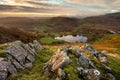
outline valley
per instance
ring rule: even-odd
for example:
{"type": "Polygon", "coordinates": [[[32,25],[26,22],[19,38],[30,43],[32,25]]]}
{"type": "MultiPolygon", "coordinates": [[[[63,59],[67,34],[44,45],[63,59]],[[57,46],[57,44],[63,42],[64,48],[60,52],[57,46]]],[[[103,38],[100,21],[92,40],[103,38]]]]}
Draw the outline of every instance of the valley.
{"type": "MultiPolygon", "coordinates": [[[[44,73],[43,67],[46,62],[52,57],[57,49],[63,46],[79,46],[79,47],[86,43],[82,42],[80,42],[78,41],[70,43],[63,40],[57,39],[54,38],[59,37],[65,36],[72,35],[72,38],[76,37],[78,35],[82,35],[86,37],[87,37],[88,41],[84,41],[86,42],[92,45],[93,45],[94,48],[99,51],[106,51],[108,56],[108,62],[107,66],[109,66],[112,70],[113,75],[116,77],[116,80],[119,80],[120,70],[119,65],[120,67],[120,61],[119,63],[120,57],[120,33],[119,35],[120,29],[120,13],[118,12],[119,13],[114,13],[98,16],[90,17],[81,19],[77,18],[66,17],[40,18],[17,17],[8,17],[0,18],[0,57],[4,57],[7,55],[4,53],[4,49],[9,46],[6,45],[9,43],[18,40],[22,41],[23,43],[27,43],[31,42],[36,39],[36,40],[40,42],[40,44],[45,48],[41,51],[37,51],[36,55],[35,60],[32,67],[20,71],[15,75],[10,76],[6,79],[9,80],[50,80],[50,78],[47,78],[43,76],[43,71],[44,73]]],[[[77,64],[75,64],[76,59],[73,58],[73,55],[70,55],[70,59],[71,57],[73,62],[69,65],[65,67],[65,70],[69,77],[69,80],[81,80],[80,77],[79,79],[77,73],[76,68],[77,64]]],[[[88,58],[96,64],[94,65],[98,65],[102,63],[96,62],[96,61],[94,57],[90,57],[90,54],[88,54],[88,58]]],[[[53,74],[56,75],[52,77],[54,77],[57,75],[53,74]]]]}

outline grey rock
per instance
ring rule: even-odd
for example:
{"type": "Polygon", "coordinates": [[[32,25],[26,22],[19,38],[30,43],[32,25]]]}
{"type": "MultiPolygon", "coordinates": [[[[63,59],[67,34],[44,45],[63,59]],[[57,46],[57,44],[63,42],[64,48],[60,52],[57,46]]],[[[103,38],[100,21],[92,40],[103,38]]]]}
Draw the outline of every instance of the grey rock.
{"type": "Polygon", "coordinates": [[[26,56],[27,56],[27,54],[26,50],[25,50],[20,46],[19,46],[16,45],[12,46],[6,49],[5,51],[7,54],[13,56],[11,57],[18,61],[21,65],[24,65],[26,56]]]}
{"type": "Polygon", "coordinates": [[[33,62],[35,59],[33,55],[32,54],[28,54],[26,58],[28,60],[30,61],[28,62],[33,62]]]}
{"type": "Polygon", "coordinates": [[[26,68],[31,67],[34,65],[31,63],[26,63],[25,66],[26,68]]]}
{"type": "Polygon", "coordinates": [[[4,58],[0,58],[0,80],[4,80],[8,77],[6,76],[12,75],[14,75],[18,72],[16,71],[22,70],[29,67],[32,67],[32,63],[34,62],[35,58],[34,59],[36,52],[36,50],[41,50],[42,48],[42,47],[39,43],[39,42],[35,40],[33,43],[25,44],[20,41],[17,41],[9,43],[9,47],[4,50],[6,54],[6,57],[4,58]]]}
{"type": "Polygon", "coordinates": [[[12,75],[16,74],[17,72],[16,68],[12,65],[10,61],[6,61],[6,59],[4,58],[0,58],[1,59],[0,62],[1,65],[4,65],[8,72],[12,75]]]}
{"type": "Polygon", "coordinates": [[[76,54],[78,58],[78,62],[82,67],[86,69],[91,68],[89,67],[95,68],[95,66],[93,64],[85,54],[79,50],[80,49],[76,47],[74,50],[75,56],[76,54]]]}
{"type": "Polygon", "coordinates": [[[105,63],[107,63],[108,62],[106,53],[104,52],[102,52],[95,50],[93,46],[89,44],[85,44],[84,47],[84,51],[90,51],[91,55],[97,58],[100,62],[105,63]]]}
{"type": "MultiPolygon", "coordinates": [[[[25,56],[23,60],[20,58],[18,58],[23,56],[24,55],[20,56],[20,55],[16,57],[16,56],[11,55],[10,51],[9,54],[7,51],[7,57],[8,61],[10,61],[13,66],[16,66],[14,67],[18,70],[24,69],[24,64],[23,64],[25,61],[25,56]],[[23,63],[23,61],[24,61],[24,62],[23,63]],[[21,62],[21,63],[20,64],[20,62],[21,62]]],[[[10,50],[12,50],[11,48],[10,50]]],[[[16,52],[16,54],[17,54],[17,53],[16,52]]]]}
{"type": "Polygon", "coordinates": [[[35,40],[33,41],[34,47],[36,50],[41,50],[43,48],[37,40],[35,40]]]}
{"type": "Polygon", "coordinates": [[[1,63],[6,66],[7,69],[10,74],[13,75],[17,73],[17,72],[16,68],[12,65],[10,61],[1,61],[0,63],[1,63]]]}
{"type": "Polygon", "coordinates": [[[20,63],[13,59],[11,62],[15,67],[18,71],[22,69],[24,69],[24,65],[23,67],[20,63]]]}
{"type": "Polygon", "coordinates": [[[106,54],[99,51],[95,51],[94,53],[93,51],[93,54],[99,61],[103,63],[107,63],[108,62],[107,55],[106,54]]]}
{"type": "Polygon", "coordinates": [[[105,72],[110,73],[112,73],[112,69],[110,67],[106,66],[103,67],[103,68],[105,72]]]}
{"type": "Polygon", "coordinates": [[[0,58],[0,61],[2,61],[6,58],[0,58]]]}
{"type": "Polygon", "coordinates": [[[58,77],[57,78],[57,79],[62,80],[68,80],[68,77],[64,70],[63,70],[59,68],[57,72],[58,77]]]}
{"type": "Polygon", "coordinates": [[[28,44],[26,44],[23,46],[26,51],[27,49],[28,55],[29,53],[32,54],[34,57],[36,53],[36,50],[33,48],[29,46],[31,45],[28,44]]]}
{"type": "Polygon", "coordinates": [[[51,75],[52,75],[53,71],[54,72],[58,75],[56,79],[59,80],[66,80],[67,75],[65,73],[63,69],[63,68],[71,62],[70,58],[67,56],[67,51],[68,51],[67,47],[62,47],[58,49],[55,53],[50,59],[44,66],[43,68],[44,70],[44,75],[48,77],[51,75]]]}
{"type": "Polygon", "coordinates": [[[107,73],[105,76],[105,79],[108,80],[116,80],[116,79],[111,73],[107,73]]]}
{"type": "Polygon", "coordinates": [[[8,74],[8,73],[6,65],[4,65],[4,64],[0,62],[0,80],[5,80],[8,74]]]}
{"type": "Polygon", "coordinates": [[[100,80],[101,78],[101,73],[96,69],[83,69],[82,67],[78,67],[77,70],[80,78],[83,78],[85,80],[100,80]]]}
{"type": "Polygon", "coordinates": [[[96,51],[95,50],[92,45],[91,45],[87,43],[83,46],[85,47],[85,52],[87,50],[92,52],[96,51]]]}
{"type": "Polygon", "coordinates": [[[95,67],[91,61],[84,55],[81,55],[78,60],[79,64],[84,68],[86,69],[91,68],[89,67],[95,68],[95,67]]]}

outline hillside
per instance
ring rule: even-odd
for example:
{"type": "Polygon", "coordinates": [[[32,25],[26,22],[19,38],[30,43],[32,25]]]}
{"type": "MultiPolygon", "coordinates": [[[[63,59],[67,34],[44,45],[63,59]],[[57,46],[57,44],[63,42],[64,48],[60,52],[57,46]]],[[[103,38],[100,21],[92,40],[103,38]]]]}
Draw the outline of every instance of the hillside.
{"type": "Polygon", "coordinates": [[[9,28],[4,27],[0,27],[0,44],[3,43],[12,42],[13,41],[20,40],[24,42],[30,42],[34,39],[35,39],[36,36],[34,36],[36,35],[30,32],[31,31],[26,31],[22,29],[13,27],[9,28]]]}
{"type": "Polygon", "coordinates": [[[4,18],[0,18],[0,26],[3,27],[10,27],[8,28],[14,27],[21,28],[29,30],[31,30],[31,27],[36,24],[39,24],[45,20],[47,19],[45,18],[46,19],[42,18],[35,18],[21,17],[2,17],[4,18]]]}
{"type": "MultiPolygon", "coordinates": [[[[119,26],[120,18],[120,12],[116,13],[113,13],[100,16],[89,17],[81,20],[81,22],[80,20],[81,24],[87,22],[90,27],[95,28],[101,29],[110,30],[110,29],[114,31],[119,31],[120,29],[120,24],[119,26]],[[94,24],[93,25],[93,23],[94,23],[94,24]]],[[[87,27],[87,26],[86,25],[86,27],[87,27]]]]}
{"type": "MultiPolygon", "coordinates": [[[[106,51],[108,56],[108,61],[109,61],[107,65],[108,66],[112,69],[113,73],[117,80],[119,80],[120,70],[119,66],[120,64],[119,59],[120,61],[120,47],[119,49],[120,43],[120,38],[119,34],[110,34],[108,30],[119,31],[120,31],[120,25],[119,20],[120,22],[119,16],[120,18],[120,13],[115,13],[113,14],[109,14],[100,16],[90,17],[82,19],[70,18],[63,17],[45,18],[33,18],[15,17],[1,18],[0,21],[0,43],[5,43],[13,41],[20,40],[23,42],[27,43],[32,41],[32,40],[36,39],[41,43],[44,48],[42,51],[38,51],[35,58],[35,62],[34,62],[32,67],[30,68],[24,69],[23,71],[19,71],[16,75],[13,75],[7,78],[7,80],[50,80],[50,78],[47,78],[43,76],[43,67],[46,62],[50,59],[56,50],[62,46],[67,46],[65,45],[74,46],[80,46],[84,43],[77,43],[79,42],[73,43],[66,43],[62,41],[56,40],[53,38],[56,36],[68,35],[70,34],[74,35],[78,34],[82,34],[88,37],[88,41],[92,44],[95,49],[99,51],[106,51]]],[[[77,66],[76,61],[76,57],[75,59],[73,55],[70,55],[70,59],[71,58],[73,62],[65,68],[66,73],[68,73],[69,79],[70,80],[76,79],[77,80],[79,79],[77,74],[76,67],[77,66]]],[[[7,46],[3,44],[0,44],[0,57],[5,57],[4,50],[7,46]]],[[[100,64],[99,62],[94,59],[96,58],[90,57],[90,55],[88,53],[87,55],[96,66],[100,64]]],[[[54,74],[53,77],[56,76],[56,74],[54,74]]]]}
{"type": "Polygon", "coordinates": [[[95,16],[81,19],[80,18],[76,18],[62,17],[57,17],[49,18],[51,17],[45,18],[42,17],[38,18],[40,17],[36,18],[38,17],[33,18],[23,17],[6,17],[0,18],[0,26],[7,27],[11,27],[24,28],[28,29],[32,27],[33,29],[34,25],[39,25],[43,24],[48,25],[55,28],[60,28],[64,30],[63,26],[64,27],[72,27],[76,28],[74,27],[87,28],[91,28],[89,27],[96,29],[102,29],[107,30],[105,29],[109,30],[107,29],[115,30],[115,31],[120,29],[120,24],[119,26],[120,22],[119,24],[120,20],[120,14],[119,12],[117,13],[113,13],[99,16],[95,16]]]}
{"type": "MultiPolygon", "coordinates": [[[[25,32],[31,32],[31,33],[35,32],[35,36],[37,32],[38,37],[52,36],[60,36],[64,34],[65,35],[70,34],[74,35],[78,34],[82,35],[80,34],[86,35],[89,39],[89,41],[92,41],[102,37],[105,34],[109,34],[111,29],[111,31],[120,32],[120,21],[119,16],[120,18],[120,13],[110,13],[112,14],[108,14],[99,16],[90,17],[81,19],[77,18],[62,17],[44,18],[43,17],[39,18],[40,17],[36,18],[20,17],[6,17],[0,18],[0,35],[2,36],[0,40],[0,43],[3,43],[9,41],[13,41],[18,40],[18,37],[15,37],[15,35],[26,35],[25,32]],[[8,28],[15,28],[21,29],[17,31],[20,33],[11,34],[11,32],[6,28],[8,28]],[[7,36],[6,34],[10,34],[10,35],[7,36]],[[3,27],[4,29],[2,32],[3,27]],[[21,30],[23,31],[21,32],[20,30],[21,30]],[[23,32],[24,30],[24,34],[23,32]]],[[[19,38],[20,40],[29,42],[29,40],[22,40],[22,38],[19,38]]]]}
{"type": "MultiPolygon", "coordinates": [[[[45,49],[41,51],[38,51],[37,53],[35,62],[33,63],[33,67],[26,69],[22,71],[18,72],[18,74],[13,76],[11,76],[6,80],[35,80],[33,79],[40,80],[50,80],[50,79],[43,76],[43,71],[44,73],[43,69],[44,63],[46,63],[58,48],[62,47],[60,46],[54,46],[48,45],[44,45],[45,49]]],[[[120,70],[119,66],[120,64],[119,59],[120,61],[120,52],[119,54],[120,50],[118,46],[120,45],[120,44],[117,43],[119,43],[119,39],[120,39],[119,35],[106,35],[104,38],[94,43],[93,44],[96,49],[100,51],[103,50],[107,51],[108,58],[109,62],[107,65],[108,66],[110,66],[113,71],[114,76],[115,74],[116,80],[119,80],[120,70]],[[115,40],[115,41],[112,40],[116,39],[115,40]],[[108,43],[109,41],[109,45],[108,43]],[[102,43],[104,44],[101,44],[102,43]]],[[[70,65],[65,68],[66,72],[69,73],[69,80],[73,80],[74,79],[78,80],[78,77],[76,71],[76,65],[75,63],[76,59],[74,59],[74,56],[70,55],[73,61],[70,65]]],[[[80,46],[83,44],[77,44],[78,47],[78,45],[80,46]]],[[[94,58],[91,58],[92,61],[94,61],[94,58]]],[[[76,46],[74,45],[70,44],[72,45],[70,46],[76,46]]],[[[100,63],[95,63],[98,64],[100,63]]]]}

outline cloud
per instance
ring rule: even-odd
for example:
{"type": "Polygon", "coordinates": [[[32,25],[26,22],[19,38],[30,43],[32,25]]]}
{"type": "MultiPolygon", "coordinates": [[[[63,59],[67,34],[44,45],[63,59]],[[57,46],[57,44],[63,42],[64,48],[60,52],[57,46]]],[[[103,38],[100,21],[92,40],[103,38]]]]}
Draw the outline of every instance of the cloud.
{"type": "Polygon", "coordinates": [[[57,14],[61,15],[65,16],[63,15],[78,16],[91,16],[104,14],[114,12],[120,12],[120,0],[0,0],[0,12],[21,12],[34,13],[32,12],[37,13],[41,13],[54,14],[52,15],[57,14]]]}
{"type": "Polygon", "coordinates": [[[19,6],[5,5],[0,5],[0,12],[37,12],[35,13],[40,12],[42,13],[47,12],[54,12],[52,10],[45,8],[37,8],[24,6],[19,6]]]}

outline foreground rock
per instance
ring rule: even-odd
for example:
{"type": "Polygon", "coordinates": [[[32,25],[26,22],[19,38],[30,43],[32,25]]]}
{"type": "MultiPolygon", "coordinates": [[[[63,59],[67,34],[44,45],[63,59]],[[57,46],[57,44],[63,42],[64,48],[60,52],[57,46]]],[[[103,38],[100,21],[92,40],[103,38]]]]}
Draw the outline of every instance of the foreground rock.
{"type": "Polygon", "coordinates": [[[66,47],[60,47],[62,48],[58,49],[48,62],[44,65],[44,75],[49,77],[53,74],[51,73],[56,73],[57,75],[56,80],[67,80],[67,75],[64,71],[64,67],[70,63],[71,61],[69,57],[67,55],[68,48],[66,47]]]}
{"type": "Polygon", "coordinates": [[[80,49],[83,48],[83,52],[90,51],[91,55],[98,59],[101,63],[108,63],[108,61],[106,51],[99,51],[95,50],[93,46],[89,44],[86,43],[86,44],[81,47],[80,48],[80,49]]]}
{"type": "Polygon", "coordinates": [[[4,58],[0,58],[0,80],[4,80],[8,77],[7,76],[16,74],[18,72],[16,71],[22,70],[28,67],[32,67],[32,63],[34,62],[36,53],[37,50],[41,50],[42,48],[42,47],[39,43],[39,42],[35,40],[36,41],[32,41],[34,42],[32,43],[25,44],[20,41],[16,41],[9,44],[10,45],[6,50],[5,48],[6,57],[4,58]]]}
{"type": "MultiPolygon", "coordinates": [[[[78,73],[78,77],[83,80],[115,80],[115,78],[112,73],[112,69],[106,65],[108,61],[107,56],[105,51],[100,52],[100,51],[95,50],[93,46],[89,44],[84,44],[84,45],[80,47],[79,46],[73,47],[75,46],[66,46],[65,48],[65,46],[58,49],[55,53],[46,64],[45,64],[43,68],[44,70],[44,74],[45,76],[50,78],[53,77],[54,74],[56,74],[57,78],[54,79],[57,80],[65,80],[70,79],[66,76],[70,73],[66,73],[64,70],[64,67],[68,65],[69,65],[70,62],[72,62],[69,57],[68,54],[70,54],[74,55],[77,60],[76,59],[76,64],[80,65],[78,66],[76,66],[76,72],[78,73]],[[91,57],[95,58],[96,59],[100,62],[97,66],[94,65],[94,61],[93,63],[88,57],[86,53],[89,52],[91,57]],[[103,72],[100,71],[102,70],[103,72]],[[104,75],[103,73],[104,71],[104,75]]],[[[53,78],[52,80],[54,80],[53,78]]]]}
{"type": "Polygon", "coordinates": [[[101,76],[100,72],[96,69],[85,69],[78,67],[77,70],[80,78],[83,78],[85,80],[101,80],[101,76]]]}

